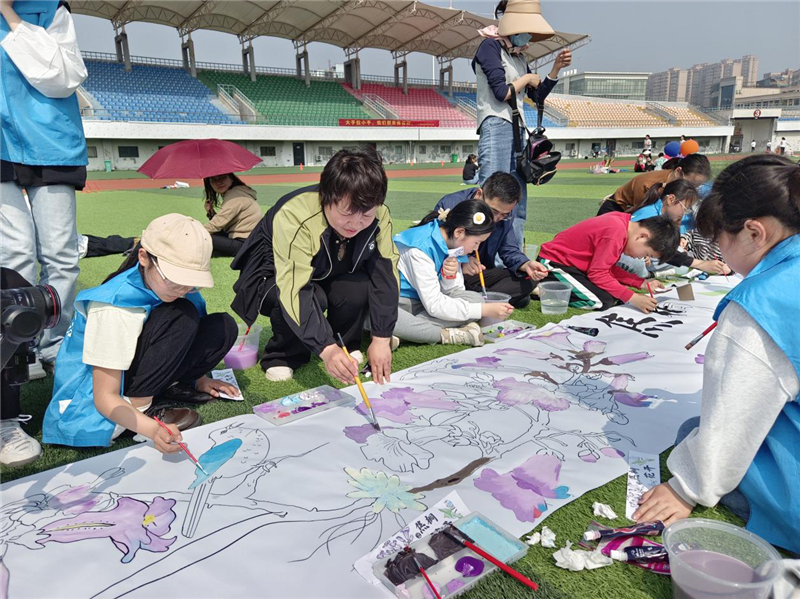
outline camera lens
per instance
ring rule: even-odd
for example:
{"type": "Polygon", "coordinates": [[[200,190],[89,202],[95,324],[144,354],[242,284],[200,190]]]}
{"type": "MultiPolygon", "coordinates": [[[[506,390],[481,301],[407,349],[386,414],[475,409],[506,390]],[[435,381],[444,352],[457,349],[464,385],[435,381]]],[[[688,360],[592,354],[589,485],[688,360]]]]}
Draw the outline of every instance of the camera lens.
{"type": "Polygon", "coordinates": [[[33,309],[40,318],[42,323],[41,330],[53,328],[58,324],[61,316],[61,303],[58,293],[52,286],[46,285],[39,286],[5,289],[0,292],[0,302],[4,310],[10,306],[14,305],[33,309]]]}

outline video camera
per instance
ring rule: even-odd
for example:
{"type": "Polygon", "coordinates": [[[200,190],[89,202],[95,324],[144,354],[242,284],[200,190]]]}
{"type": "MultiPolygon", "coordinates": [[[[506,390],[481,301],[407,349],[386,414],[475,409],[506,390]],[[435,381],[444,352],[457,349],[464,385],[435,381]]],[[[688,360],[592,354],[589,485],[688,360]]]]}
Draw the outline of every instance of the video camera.
{"type": "Polygon", "coordinates": [[[13,270],[2,268],[2,288],[0,294],[0,364],[2,368],[4,384],[20,385],[29,381],[29,365],[35,361],[33,350],[34,342],[43,331],[54,327],[59,323],[61,316],[61,303],[57,291],[49,285],[30,286],[26,280],[13,270]]]}

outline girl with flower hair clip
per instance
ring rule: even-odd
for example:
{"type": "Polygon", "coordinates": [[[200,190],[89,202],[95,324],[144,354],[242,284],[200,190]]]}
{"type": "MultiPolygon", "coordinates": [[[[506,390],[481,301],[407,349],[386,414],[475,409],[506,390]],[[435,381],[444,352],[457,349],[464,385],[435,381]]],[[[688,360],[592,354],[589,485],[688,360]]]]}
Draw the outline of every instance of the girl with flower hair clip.
{"type": "Polygon", "coordinates": [[[479,346],[483,344],[483,336],[478,322],[483,316],[502,320],[511,314],[513,307],[507,303],[483,303],[483,295],[465,289],[461,265],[493,231],[494,220],[491,208],[482,200],[468,200],[460,203],[451,209],[432,211],[416,226],[395,236],[395,242],[399,252],[400,292],[398,320],[393,334],[402,340],[432,344],[461,344],[479,346]]]}

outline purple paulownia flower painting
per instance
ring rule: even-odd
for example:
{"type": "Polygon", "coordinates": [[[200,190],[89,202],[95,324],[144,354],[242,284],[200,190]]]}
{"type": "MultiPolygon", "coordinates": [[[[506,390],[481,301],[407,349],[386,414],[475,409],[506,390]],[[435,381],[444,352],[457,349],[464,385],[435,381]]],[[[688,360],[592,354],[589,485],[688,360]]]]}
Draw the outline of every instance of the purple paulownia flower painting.
{"type": "Polygon", "coordinates": [[[511,377],[494,382],[493,387],[500,389],[496,399],[501,403],[511,406],[522,404],[532,404],[545,411],[562,411],[570,408],[570,403],[564,395],[547,389],[538,385],[519,381],[511,377]]]}
{"type": "Polygon", "coordinates": [[[562,463],[559,459],[551,455],[534,455],[520,466],[503,475],[490,468],[485,468],[473,483],[477,488],[490,493],[504,507],[513,511],[518,520],[524,522],[533,522],[548,509],[547,499],[564,499],[569,497],[568,486],[557,486],[562,463]]]}
{"type": "Polygon", "coordinates": [[[36,542],[43,545],[48,542],[69,543],[90,539],[109,538],[117,549],[123,553],[122,562],[127,563],[132,561],[139,549],[155,552],[166,552],[177,537],[164,538],[169,532],[176,515],[173,509],[177,501],[156,496],[150,504],[127,497],[121,497],[114,508],[104,511],[86,512],[50,523],[41,529],[40,533],[48,536],[36,542]]]}

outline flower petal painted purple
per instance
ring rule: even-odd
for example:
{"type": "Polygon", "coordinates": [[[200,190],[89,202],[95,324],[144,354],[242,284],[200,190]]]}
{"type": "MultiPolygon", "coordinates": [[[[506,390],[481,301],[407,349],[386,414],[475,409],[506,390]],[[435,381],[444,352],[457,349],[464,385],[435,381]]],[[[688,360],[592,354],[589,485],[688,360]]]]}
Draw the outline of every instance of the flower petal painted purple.
{"type": "Polygon", "coordinates": [[[484,369],[493,367],[498,364],[502,359],[490,356],[478,357],[474,362],[458,364],[452,366],[453,369],[470,368],[479,368],[484,369]]]}
{"type": "MultiPolygon", "coordinates": [[[[403,399],[397,398],[388,398],[381,397],[377,398],[369,398],[376,415],[391,421],[403,424],[407,424],[413,421],[415,417],[408,410],[408,405],[403,399]]],[[[357,407],[357,411],[366,416],[369,411],[365,403],[361,402],[357,407]]]]}
{"type": "Polygon", "coordinates": [[[620,458],[625,457],[625,453],[612,447],[605,447],[599,450],[601,453],[608,457],[615,458],[620,458]]]}
{"type": "Polygon", "coordinates": [[[457,402],[447,398],[446,393],[442,391],[430,389],[422,391],[414,389],[410,387],[401,387],[391,389],[382,393],[380,397],[391,400],[398,399],[403,401],[412,407],[421,408],[450,409],[457,407],[457,402]]]}
{"type": "Polygon", "coordinates": [[[549,358],[549,353],[532,350],[524,350],[516,348],[501,348],[494,351],[493,353],[497,355],[516,355],[541,360],[545,360],[549,358]]]}
{"type": "Polygon", "coordinates": [[[68,489],[59,493],[50,500],[50,506],[69,515],[77,515],[92,510],[99,502],[99,495],[92,493],[89,485],[80,485],[68,489]]]}
{"type": "Polygon", "coordinates": [[[521,339],[536,340],[556,349],[568,349],[573,350],[578,349],[570,340],[570,331],[559,326],[556,326],[543,331],[539,330],[529,333],[524,333],[516,337],[516,339],[521,339]]]}
{"type": "Polygon", "coordinates": [[[561,499],[568,497],[568,486],[556,486],[560,474],[561,462],[553,455],[534,455],[519,467],[503,475],[490,468],[485,468],[474,482],[476,487],[491,494],[504,507],[513,511],[518,520],[525,522],[534,522],[548,507],[546,498],[561,499]]]}
{"type": "Polygon", "coordinates": [[[604,352],[607,344],[604,341],[590,340],[584,343],[583,347],[583,351],[596,354],[600,354],[604,352]]]}
{"type": "Polygon", "coordinates": [[[629,381],[633,378],[631,375],[625,374],[621,374],[614,377],[610,383],[610,387],[614,390],[625,390],[629,381]]]}
{"type": "Polygon", "coordinates": [[[615,391],[613,394],[613,398],[618,402],[631,407],[647,407],[651,405],[650,399],[652,399],[656,396],[649,396],[635,392],[623,391],[615,391]]]}
{"type": "Polygon", "coordinates": [[[704,363],[704,354],[697,354],[697,356],[695,358],[695,363],[703,365],[704,363]]]}
{"type": "Polygon", "coordinates": [[[434,454],[427,450],[409,441],[408,432],[401,428],[383,428],[381,432],[369,437],[362,449],[363,456],[370,460],[382,463],[388,468],[396,472],[413,472],[415,468],[427,469],[434,454]]]}
{"type": "Polygon", "coordinates": [[[605,360],[616,365],[622,365],[637,361],[639,361],[655,357],[647,352],[638,352],[636,353],[606,357],[605,360]]]}
{"type": "Polygon", "coordinates": [[[599,458],[595,452],[590,449],[585,449],[578,452],[578,457],[583,461],[589,463],[596,463],[599,458]]]}
{"type": "Polygon", "coordinates": [[[561,411],[569,408],[570,404],[567,398],[561,394],[556,393],[538,385],[516,380],[512,377],[494,381],[493,386],[501,390],[497,396],[497,400],[506,405],[512,406],[532,403],[541,409],[548,411],[561,411]]]}
{"type": "Polygon", "coordinates": [[[44,539],[36,541],[41,544],[48,542],[70,543],[88,539],[109,538],[112,542],[123,554],[122,563],[128,563],[134,558],[139,549],[155,552],[166,552],[177,537],[166,539],[162,537],[168,533],[176,515],[172,508],[177,504],[175,500],[156,497],[151,504],[127,497],[121,497],[113,509],[95,512],[85,512],[76,516],[49,523],[41,529],[41,534],[46,535],[44,539]]]}
{"type": "Polygon", "coordinates": [[[358,426],[349,426],[344,428],[345,435],[350,439],[360,444],[365,443],[370,436],[377,433],[374,427],[370,424],[365,424],[358,426]]]}

